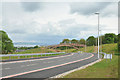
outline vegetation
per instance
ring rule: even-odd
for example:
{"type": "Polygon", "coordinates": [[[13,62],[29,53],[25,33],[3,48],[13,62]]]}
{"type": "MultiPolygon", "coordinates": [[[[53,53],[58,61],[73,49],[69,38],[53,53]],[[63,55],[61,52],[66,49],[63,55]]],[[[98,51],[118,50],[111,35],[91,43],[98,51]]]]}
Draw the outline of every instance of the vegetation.
{"type": "Polygon", "coordinates": [[[0,51],[4,54],[8,54],[10,52],[11,53],[15,51],[15,48],[14,48],[12,40],[8,37],[7,33],[1,30],[0,31],[0,47],[2,44],[2,51],[0,51]]]}
{"type": "Polygon", "coordinates": [[[78,40],[74,39],[73,40],[72,38],[71,43],[78,43],[78,40]]]}
{"type": "Polygon", "coordinates": [[[37,45],[35,46],[33,47],[35,48],[39,48],[39,46],[37,45]]]}
{"type": "Polygon", "coordinates": [[[102,60],[102,61],[95,64],[84,69],[76,71],[65,76],[62,78],[118,78],[118,56],[117,55],[113,55],[113,59],[111,61],[109,60],[105,61],[107,60],[102,60]]]}
{"type": "MultiPolygon", "coordinates": [[[[107,33],[104,35],[100,36],[100,43],[105,44],[117,43],[118,41],[118,36],[120,36],[113,33],[107,33]],[[101,42],[101,40],[102,40],[102,41],[101,42]]],[[[93,46],[97,45],[96,42],[97,44],[97,40],[95,40],[99,38],[96,37],[96,38],[93,36],[89,36],[86,41],[86,45],[88,46],[92,46],[95,45],[93,46]]],[[[79,44],[77,43],[81,44],[85,44],[85,40],[83,39],[78,40],[74,39],[70,40],[69,39],[65,39],[60,43],[74,43],[79,44]]]]}
{"type": "Polygon", "coordinates": [[[120,34],[118,34],[118,51],[120,54],[120,34]]]}
{"type": "Polygon", "coordinates": [[[69,39],[65,39],[60,43],[69,43],[71,41],[69,39]]]}
{"type": "MultiPolygon", "coordinates": [[[[7,33],[1,30],[0,33],[0,52],[4,54],[13,53],[18,54],[22,53],[20,54],[29,53],[41,53],[45,51],[45,49],[36,45],[37,46],[31,47],[19,47],[21,48],[14,47],[12,40],[8,37],[7,33]],[[21,50],[26,50],[22,52],[15,52],[16,49],[21,50]]],[[[87,51],[92,52],[97,52],[94,50],[97,50],[97,47],[94,46],[98,45],[96,43],[98,42],[96,42],[97,40],[95,39],[98,39],[93,36],[92,36],[88,37],[88,38],[85,42],[85,39],[75,40],[77,39],[68,40],[70,39],[65,39],[60,43],[72,43],[81,44],[85,44],[86,41],[87,46],[86,53],[87,51]],[[92,46],[92,48],[89,48],[89,46],[92,46]]],[[[107,33],[104,35],[100,36],[100,39],[102,39],[102,44],[106,44],[107,47],[109,43],[110,44],[112,45],[110,46],[115,46],[111,44],[114,43],[119,43],[118,46],[119,48],[120,44],[120,40],[119,37],[120,39],[120,34],[118,35],[116,35],[112,33],[107,33]]],[[[64,47],[60,47],[56,49],[66,51],[65,49],[70,49],[72,50],[73,48],[74,47],[70,47],[62,46],[64,47]]],[[[56,52],[53,50],[48,50],[47,48],[46,52],[56,52]]],[[[80,50],[84,51],[85,50],[84,48],[80,48],[80,50]]],[[[106,50],[102,49],[103,53],[104,51],[107,52],[106,50]]],[[[78,50],[74,50],[71,52],[74,52],[78,50]]],[[[108,47],[108,51],[109,49],[111,47],[108,47]]],[[[117,52],[117,48],[116,46],[116,50],[117,52]]],[[[113,51],[110,53],[114,53],[113,51]]],[[[68,50],[67,52],[69,52],[68,50]]]]}
{"type": "Polygon", "coordinates": [[[85,46],[85,39],[80,39],[79,44],[84,44],[85,46]]]}
{"type": "MultiPolygon", "coordinates": [[[[42,57],[49,56],[55,56],[60,55],[64,55],[66,53],[59,53],[57,54],[51,54],[41,55],[37,55],[29,56],[31,55],[27,56],[18,56],[20,57],[16,56],[6,57],[2,57],[2,60],[7,60],[12,59],[10,60],[15,59],[21,59],[34,58],[42,57]]],[[[1,59],[0,58],[0,60],[1,60],[1,59]]]]}
{"type": "Polygon", "coordinates": [[[116,35],[112,33],[107,34],[109,33],[105,34],[105,36],[103,40],[105,44],[113,43],[117,43],[117,35],[116,35]]]}
{"type": "Polygon", "coordinates": [[[92,46],[96,44],[96,40],[94,36],[90,36],[87,40],[86,42],[88,46],[92,46]]]}
{"type": "MultiPolygon", "coordinates": [[[[111,61],[109,60],[107,60],[105,59],[100,62],[86,68],[81,70],[76,71],[65,76],[62,78],[118,78],[118,56],[120,55],[115,55],[119,52],[118,51],[117,43],[114,43],[110,44],[104,44],[102,48],[103,52],[107,53],[108,54],[112,53],[113,55],[113,57],[111,61]]],[[[94,52],[94,47],[96,46],[89,46],[88,48],[87,46],[86,52],[94,52]]],[[[80,48],[80,51],[85,51],[84,48],[80,48]]]]}
{"type": "Polygon", "coordinates": [[[49,49],[42,47],[39,48],[29,49],[24,51],[18,52],[14,52],[14,54],[21,54],[34,53],[48,53],[57,52],[51,49],[49,49]]]}
{"type": "MultiPolygon", "coordinates": [[[[104,52],[110,54],[108,53],[113,54],[117,54],[118,52],[118,46],[117,45],[119,44],[115,43],[111,43],[113,44],[104,44],[101,46],[100,47],[100,51],[104,52]]],[[[86,52],[89,53],[97,53],[97,46],[87,46],[86,48],[86,52]]],[[[81,51],[85,52],[85,48],[80,48],[79,51],[81,51]]]]}

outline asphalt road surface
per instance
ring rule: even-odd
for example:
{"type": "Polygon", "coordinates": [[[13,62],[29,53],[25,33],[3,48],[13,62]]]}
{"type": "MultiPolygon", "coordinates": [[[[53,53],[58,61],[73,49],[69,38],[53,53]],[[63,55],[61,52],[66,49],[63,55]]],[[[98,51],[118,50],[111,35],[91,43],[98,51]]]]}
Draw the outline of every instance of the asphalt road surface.
{"type": "Polygon", "coordinates": [[[67,55],[55,57],[50,58],[40,59],[32,60],[22,61],[3,63],[2,66],[2,77],[0,78],[22,78],[20,79],[25,78],[49,78],[54,76],[65,72],[71,70],[85,65],[95,61],[97,60],[97,54],[85,53],[81,54],[79,53],[75,53],[73,54],[67,55]]]}

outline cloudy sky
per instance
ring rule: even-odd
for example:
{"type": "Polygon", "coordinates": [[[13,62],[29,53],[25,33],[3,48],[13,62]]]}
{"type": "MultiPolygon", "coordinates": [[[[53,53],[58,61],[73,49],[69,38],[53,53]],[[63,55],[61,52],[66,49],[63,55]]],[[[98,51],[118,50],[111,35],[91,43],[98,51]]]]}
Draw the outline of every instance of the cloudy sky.
{"type": "Polygon", "coordinates": [[[116,2],[3,2],[2,5],[2,28],[0,28],[1,29],[7,32],[9,36],[13,41],[14,42],[37,42],[51,44],[56,44],[60,42],[65,38],[74,39],[79,39],[83,38],[85,39],[92,35],[96,37],[97,35],[97,19],[98,19],[97,15],[93,14],[96,12],[100,12],[100,26],[101,34],[109,33],[113,33],[117,34],[118,32],[118,3],[116,2]]]}

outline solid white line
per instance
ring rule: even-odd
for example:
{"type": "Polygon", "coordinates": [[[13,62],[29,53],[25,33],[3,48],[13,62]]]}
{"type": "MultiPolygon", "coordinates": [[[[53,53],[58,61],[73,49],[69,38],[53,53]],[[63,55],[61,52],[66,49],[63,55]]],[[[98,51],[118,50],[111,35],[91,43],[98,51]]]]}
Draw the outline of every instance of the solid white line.
{"type": "Polygon", "coordinates": [[[25,65],[21,65],[21,67],[25,67],[25,65]]]}
{"type": "Polygon", "coordinates": [[[2,68],[8,70],[8,69],[12,69],[10,68],[2,68]]]}
{"type": "Polygon", "coordinates": [[[41,59],[37,59],[27,60],[18,61],[8,62],[4,62],[0,63],[1,64],[5,64],[16,63],[25,62],[36,61],[43,60],[52,59],[64,57],[72,56],[74,54],[69,54],[71,55],[64,56],[54,57],[41,59]]]}
{"type": "Polygon", "coordinates": [[[8,78],[18,76],[26,74],[35,72],[44,70],[53,68],[66,65],[69,64],[70,64],[81,61],[88,59],[94,56],[94,54],[92,54],[92,55],[86,58],[74,61],[66,63],[53,66],[40,69],[30,71],[21,73],[10,75],[2,77],[0,79],[4,78],[8,78]]]}
{"type": "Polygon", "coordinates": [[[101,61],[101,59],[98,60],[93,62],[83,66],[69,71],[65,72],[61,74],[55,75],[57,76],[49,77],[52,78],[63,78],[64,76],[69,74],[78,70],[85,69],[85,68],[94,64],[101,61]]]}

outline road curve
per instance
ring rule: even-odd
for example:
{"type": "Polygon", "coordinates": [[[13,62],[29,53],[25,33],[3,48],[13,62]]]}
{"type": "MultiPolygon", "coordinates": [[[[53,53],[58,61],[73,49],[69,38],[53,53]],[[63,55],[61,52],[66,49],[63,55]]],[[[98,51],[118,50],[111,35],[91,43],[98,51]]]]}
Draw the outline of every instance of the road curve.
{"type": "Polygon", "coordinates": [[[18,80],[18,78],[44,78],[48,78],[62,73],[70,70],[73,69],[83,66],[97,60],[97,54],[86,53],[82,54],[75,53],[72,55],[67,55],[54,58],[44,59],[39,59],[31,61],[26,61],[14,63],[2,64],[2,77],[0,78],[12,78],[12,80],[16,80],[15,78],[17,78],[17,79],[18,80]]]}

